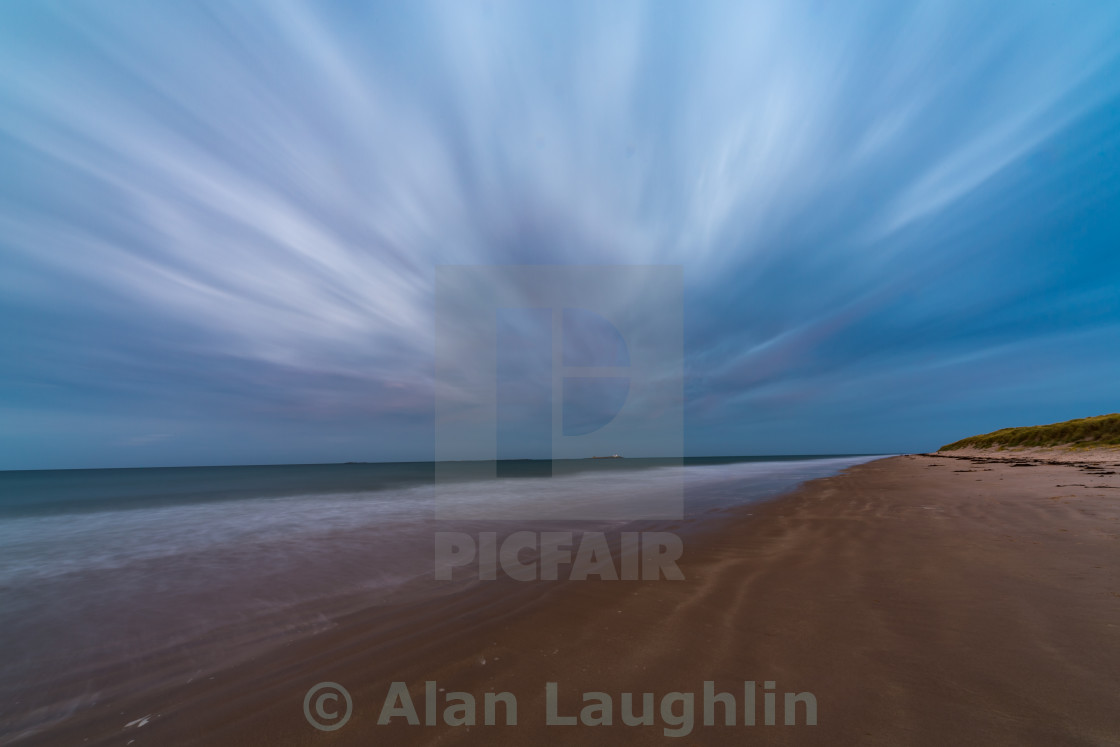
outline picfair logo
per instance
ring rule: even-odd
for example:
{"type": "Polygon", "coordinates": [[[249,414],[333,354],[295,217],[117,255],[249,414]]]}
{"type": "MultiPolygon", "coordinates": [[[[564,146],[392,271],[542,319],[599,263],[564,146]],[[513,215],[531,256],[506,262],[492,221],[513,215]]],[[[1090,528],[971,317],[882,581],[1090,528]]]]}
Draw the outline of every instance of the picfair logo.
{"type": "Polygon", "coordinates": [[[580,500],[494,500],[483,506],[457,502],[458,485],[498,476],[498,466],[532,459],[538,478],[542,467],[553,477],[583,478],[588,492],[600,490],[582,460],[598,457],[654,456],[668,458],[658,466],[671,466],[683,452],[681,267],[677,266],[442,266],[436,273],[436,513],[438,519],[561,519],[592,520],[679,519],[683,514],[683,489],[679,470],[666,472],[666,479],[639,497],[614,495],[604,487],[602,496],[585,495],[580,500]]]}

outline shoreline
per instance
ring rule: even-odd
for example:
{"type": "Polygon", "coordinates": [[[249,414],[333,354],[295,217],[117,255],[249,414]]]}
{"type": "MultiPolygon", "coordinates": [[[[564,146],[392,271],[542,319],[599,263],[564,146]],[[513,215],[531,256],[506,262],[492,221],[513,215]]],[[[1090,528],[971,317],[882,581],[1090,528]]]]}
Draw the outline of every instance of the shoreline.
{"type": "Polygon", "coordinates": [[[99,705],[15,744],[205,744],[527,744],[559,740],[596,744],[643,744],[663,737],[663,723],[595,727],[545,726],[545,682],[558,682],[563,714],[579,712],[579,693],[699,692],[709,680],[721,691],[741,691],[744,681],[775,682],[778,692],[812,692],[820,708],[817,726],[703,726],[698,723],[683,743],[740,743],[745,737],[769,744],[1108,743],[1120,737],[1119,710],[1120,622],[1120,480],[1115,474],[1082,479],[1076,466],[1044,464],[1027,469],[975,459],[970,468],[934,454],[882,458],[812,482],[782,497],[728,511],[688,536],[681,582],[494,582],[402,607],[373,607],[340,617],[327,630],[290,641],[202,681],[189,682],[99,705]],[[376,725],[379,710],[393,681],[405,682],[419,704],[428,680],[449,691],[515,693],[520,716],[517,727],[376,725]],[[342,683],[353,697],[353,716],[338,732],[316,732],[305,720],[300,703],[313,684],[342,683]]]}

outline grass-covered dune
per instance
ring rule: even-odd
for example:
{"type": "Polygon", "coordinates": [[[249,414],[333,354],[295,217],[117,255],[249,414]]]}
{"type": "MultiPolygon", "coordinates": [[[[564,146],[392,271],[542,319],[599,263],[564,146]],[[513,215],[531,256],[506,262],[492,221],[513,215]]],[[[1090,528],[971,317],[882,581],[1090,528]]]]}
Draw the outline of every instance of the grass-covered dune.
{"type": "Polygon", "coordinates": [[[1076,447],[1120,446],[1120,413],[1083,418],[1046,425],[1006,428],[986,434],[968,437],[942,447],[939,451],[950,451],[969,447],[977,448],[1034,447],[1055,447],[1059,446],[1076,447]]]}

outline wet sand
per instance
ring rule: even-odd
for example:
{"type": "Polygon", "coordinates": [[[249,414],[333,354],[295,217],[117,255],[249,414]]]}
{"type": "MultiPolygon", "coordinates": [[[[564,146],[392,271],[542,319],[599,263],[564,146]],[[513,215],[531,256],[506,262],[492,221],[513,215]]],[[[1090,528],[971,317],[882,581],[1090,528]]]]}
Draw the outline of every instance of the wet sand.
{"type": "Polygon", "coordinates": [[[19,744],[217,745],[418,744],[818,744],[822,745],[979,744],[1120,744],[1120,476],[1105,468],[932,456],[885,458],[809,484],[792,495],[729,513],[711,529],[687,536],[682,582],[523,582],[499,580],[434,600],[366,610],[340,619],[333,628],[291,642],[204,679],[156,687],[139,695],[107,701],[19,744]],[[705,680],[721,691],[741,694],[745,680],[759,683],[759,725],[704,726],[699,701],[692,733],[681,739],[664,738],[659,716],[651,727],[619,724],[620,693],[653,692],[656,702],[669,691],[693,692],[700,701],[705,680]],[[484,692],[509,691],[517,698],[518,725],[458,727],[375,723],[392,681],[407,682],[422,719],[426,680],[477,696],[480,721],[484,692]],[[354,700],[350,721],[333,733],[316,731],[305,720],[302,701],[310,687],[324,680],[343,684],[354,700]],[[601,691],[614,695],[614,727],[545,726],[545,682],[558,682],[560,715],[577,714],[582,692],[601,691]],[[810,692],[817,701],[818,725],[773,725],[763,725],[761,687],[774,680],[776,692],[810,692]]]}

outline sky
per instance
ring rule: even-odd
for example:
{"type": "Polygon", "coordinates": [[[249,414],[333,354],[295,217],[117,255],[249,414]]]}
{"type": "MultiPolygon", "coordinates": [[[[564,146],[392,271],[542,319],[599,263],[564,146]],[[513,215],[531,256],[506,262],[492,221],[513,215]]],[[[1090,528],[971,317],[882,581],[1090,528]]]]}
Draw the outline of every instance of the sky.
{"type": "MultiPolygon", "coordinates": [[[[689,455],[921,452],[974,433],[1120,410],[1120,5],[1115,2],[815,1],[692,3],[313,2],[113,3],[78,1],[0,4],[0,469],[406,460],[432,459],[440,378],[434,362],[437,267],[464,265],[680,266],[684,450],[689,455]]],[[[627,310],[643,287],[619,286],[613,310],[627,310]]]]}

